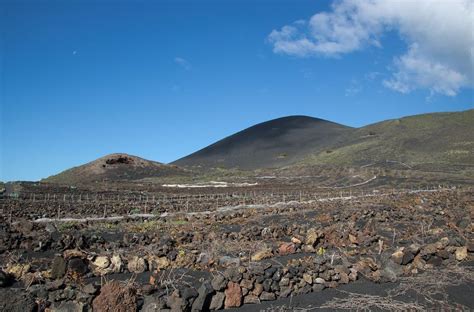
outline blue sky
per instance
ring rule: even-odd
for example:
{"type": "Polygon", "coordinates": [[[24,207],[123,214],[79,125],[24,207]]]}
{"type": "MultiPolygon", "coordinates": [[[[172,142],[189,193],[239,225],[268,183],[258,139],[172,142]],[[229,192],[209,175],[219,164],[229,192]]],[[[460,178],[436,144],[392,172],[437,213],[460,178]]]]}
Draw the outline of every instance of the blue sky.
{"type": "Polygon", "coordinates": [[[470,77],[460,81],[447,64],[441,73],[453,73],[453,80],[440,85],[407,67],[405,57],[431,55],[421,39],[414,44],[410,34],[401,33],[392,27],[373,34],[350,34],[358,39],[356,44],[339,41],[340,50],[321,50],[321,42],[335,41],[334,34],[319,34],[312,37],[310,22],[315,14],[336,10],[328,1],[124,1],[117,3],[106,1],[4,1],[0,3],[1,55],[1,111],[0,180],[37,180],[113,152],[123,152],[162,162],[170,162],[235,132],[259,122],[287,115],[309,115],[353,126],[361,126],[386,119],[427,112],[464,110],[473,108],[473,91],[470,77]],[[299,39],[304,37],[317,44],[307,45],[302,51],[299,39]],[[293,25],[297,25],[290,37],[284,30],[293,25]]]}

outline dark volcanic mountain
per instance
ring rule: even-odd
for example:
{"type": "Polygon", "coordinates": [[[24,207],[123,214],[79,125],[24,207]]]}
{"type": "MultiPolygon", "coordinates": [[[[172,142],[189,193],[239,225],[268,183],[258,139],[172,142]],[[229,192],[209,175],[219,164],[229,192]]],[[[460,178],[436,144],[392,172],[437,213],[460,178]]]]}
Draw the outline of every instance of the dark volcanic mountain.
{"type": "Polygon", "coordinates": [[[324,150],[327,146],[335,144],[341,136],[351,131],[352,128],[325,120],[304,116],[290,116],[272,120],[255,125],[228,137],[192,154],[173,162],[174,165],[185,166],[218,167],[248,169],[279,167],[302,159],[309,154],[318,153],[324,150]]]}
{"type": "Polygon", "coordinates": [[[164,164],[121,153],[108,155],[83,165],[66,170],[56,175],[44,179],[43,182],[48,182],[66,184],[76,184],[100,181],[119,181],[124,180],[126,181],[137,180],[150,177],[160,177],[186,174],[185,170],[176,166],[164,164]]]}

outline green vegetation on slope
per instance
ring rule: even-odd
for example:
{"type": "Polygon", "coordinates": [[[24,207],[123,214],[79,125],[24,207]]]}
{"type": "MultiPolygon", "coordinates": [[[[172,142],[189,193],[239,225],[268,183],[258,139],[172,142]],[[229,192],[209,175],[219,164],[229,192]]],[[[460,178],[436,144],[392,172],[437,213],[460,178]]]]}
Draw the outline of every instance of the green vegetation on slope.
{"type": "Polygon", "coordinates": [[[402,162],[408,165],[414,165],[430,163],[438,163],[474,165],[474,109],[462,112],[426,114],[385,121],[357,129],[341,138],[339,143],[333,145],[325,151],[308,156],[302,163],[307,164],[356,165],[366,165],[379,162],[394,161],[402,162]]]}

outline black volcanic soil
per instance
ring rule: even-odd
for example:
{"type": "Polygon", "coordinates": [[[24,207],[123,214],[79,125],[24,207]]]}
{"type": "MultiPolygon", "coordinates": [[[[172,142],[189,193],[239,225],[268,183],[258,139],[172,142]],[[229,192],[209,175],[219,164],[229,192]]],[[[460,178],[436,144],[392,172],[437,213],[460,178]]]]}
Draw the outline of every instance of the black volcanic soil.
{"type": "MultiPolygon", "coordinates": [[[[372,310],[389,310],[474,309],[474,303],[470,295],[474,284],[473,257],[473,190],[449,188],[436,190],[401,190],[375,189],[362,195],[354,192],[352,198],[347,192],[339,198],[320,197],[316,194],[306,194],[302,199],[278,197],[279,204],[255,205],[242,204],[234,209],[218,209],[214,206],[206,214],[192,214],[198,203],[208,205],[201,197],[190,197],[180,202],[181,210],[165,215],[112,221],[66,222],[31,222],[31,218],[49,199],[31,201],[13,214],[8,213],[16,199],[3,199],[0,232],[0,297],[5,311],[31,311],[38,308],[82,309],[88,311],[99,303],[107,303],[112,309],[121,304],[121,298],[129,298],[130,310],[155,311],[158,307],[174,311],[209,310],[213,298],[227,299],[216,306],[231,308],[238,306],[238,311],[291,311],[295,308],[337,310],[350,310],[363,307],[372,310]],[[124,293],[108,293],[107,287],[114,280],[119,281],[124,293]],[[21,310],[13,310],[14,302],[21,302],[21,310]]],[[[212,198],[214,189],[206,188],[198,191],[212,198]]],[[[101,204],[88,213],[99,216],[103,208],[101,204]]],[[[272,187],[267,186],[268,197],[275,195],[272,187]]],[[[251,201],[253,196],[248,189],[246,201],[251,201]]],[[[225,205],[224,197],[214,197],[215,204],[218,199],[225,205]]],[[[171,201],[177,200],[170,193],[167,198],[171,201]]],[[[70,213],[74,214],[76,206],[72,204],[70,213]]],[[[128,211],[135,205],[130,201],[128,211]]]]}

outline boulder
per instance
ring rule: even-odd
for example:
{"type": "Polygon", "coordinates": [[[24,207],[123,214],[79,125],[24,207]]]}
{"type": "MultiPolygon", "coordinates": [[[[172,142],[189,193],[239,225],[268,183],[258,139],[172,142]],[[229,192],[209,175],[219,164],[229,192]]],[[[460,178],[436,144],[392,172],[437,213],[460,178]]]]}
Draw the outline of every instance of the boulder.
{"type": "Polygon", "coordinates": [[[243,279],[242,281],[241,279],[240,286],[249,290],[252,290],[253,288],[253,281],[248,279],[243,279]]]}
{"type": "Polygon", "coordinates": [[[147,265],[145,259],[137,256],[134,256],[134,257],[130,259],[127,266],[129,271],[133,273],[142,273],[146,271],[147,269],[147,265]]]}
{"type": "Polygon", "coordinates": [[[441,266],[442,264],[442,258],[441,258],[437,256],[432,256],[432,258],[431,256],[427,262],[427,264],[437,267],[437,266],[441,266]]]}
{"type": "Polygon", "coordinates": [[[441,250],[440,250],[436,252],[436,256],[437,256],[443,259],[443,260],[448,259],[450,254],[447,250],[443,249],[441,250]]]}
{"type": "Polygon", "coordinates": [[[171,309],[171,311],[177,311],[175,312],[181,311],[185,311],[187,306],[187,302],[184,298],[180,297],[179,292],[178,290],[175,290],[171,295],[166,298],[166,302],[167,304],[171,309]]]}
{"type": "Polygon", "coordinates": [[[435,245],[438,250],[441,249],[445,249],[449,244],[449,239],[448,237],[444,237],[439,240],[439,241],[435,243],[435,245]]]}
{"type": "Polygon", "coordinates": [[[110,270],[115,273],[120,273],[122,270],[123,266],[123,262],[121,256],[117,254],[115,254],[111,257],[110,262],[110,270]]]}
{"type": "Polygon", "coordinates": [[[350,280],[349,277],[349,275],[345,272],[340,272],[339,274],[340,280],[339,278],[339,283],[344,284],[348,284],[350,280]]]}
{"type": "Polygon", "coordinates": [[[380,272],[380,280],[383,282],[395,282],[398,280],[398,276],[402,274],[403,271],[401,266],[391,261],[386,261],[382,268],[380,272]]]}
{"type": "Polygon", "coordinates": [[[102,286],[100,293],[93,301],[93,310],[96,312],[120,312],[135,311],[137,308],[136,299],[136,290],[132,287],[122,284],[117,281],[112,281],[102,286]]]}
{"type": "Polygon", "coordinates": [[[319,284],[324,284],[326,282],[323,278],[319,277],[315,279],[314,282],[314,283],[319,284]]]}
{"type": "Polygon", "coordinates": [[[190,286],[191,287],[186,287],[180,291],[181,297],[187,301],[190,301],[195,298],[198,297],[199,294],[194,287],[190,286]]]}
{"type": "Polygon", "coordinates": [[[406,265],[410,263],[414,260],[415,256],[410,250],[408,250],[404,252],[403,255],[401,264],[404,265],[406,265]]]}
{"type": "Polygon", "coordinates": [[[208,281],[205,281],[198,290],[198,296],[194,301],[192,305],[192,311],[208,311],[211,301],[211,296],[214,291],[212,286],[211,285],[208,281]]]}
{"type": "Polygon", "coordinates": [[[312,246],[314,246],[317,244],[319,237],[320,237],[318,231],[314,228],[312,228],[308,230],[306,235],[305,244],[312,246]]]}
{"type": "Polygon", "coordinates": [[[304,273],[303,275],[303,279],[306,283],[311,285],[313,284],[313,280],[312,275],[308,273],[304,273]]]}
{"type": "Polygon", "coordinates": [[[404,254],[403,249],[398,249],[398,250],[394,252],[391,256],[391,259],[397,264],[401,265],[403,260],[404,254]]]}
{"type": "Polygon", "coordinates": [[[67,264],[63,257],[61,256],[56,256],[53,260],[51,267],[51,278],[53,279],[57,279],[61,278],[65,275],[67,266],[67,264]]]}
{"type": "Polygon", "coordinates": [[[466,246],[462,247],[460,247],[456,248],[455,252],[455,256],[456,260],[461,261],[466,259],[467,257],[467,253],[468,251],[466,246]]]}
{"type": "Polygon", "coordinates": [[[227,268],[224,272],[224,277],[231,281],[236,282],[240,282],[243,276],[239,269],[240,267],[239,268],[233,267],[229,268],[227,268]]]}
{"type": "Polygon", "coordinates": [[[111,262],[107,256],[99,256],[95,258],[95,259],[92,263],[94,272],[99,275],[104,275],[110,272],[111,272],[111,270],[107,268],[109,268],[111,262]]]}
{"type": "Polygon", "coordinates": [[[250,294],[244,297],[244,304],[256,304],[260,303],[260,301],[259,297],[252,294],[250,294]]]}
{"type": "Polygon", "coordinates": [[[218,292],[216,293],[215,293],[211,300],[211,302],[209,308],[211,310],[217,310],[221,309],[224,305],[225,295],[223,292],[218,292]]]}
{"type": "Polygon", "coordinates": [[[286,298],[291,295],[292,291],[292,288],[290,287],[284,287],[286,288],[281,288],[280,293],[280,297],[285,298],[286,298]]]}
{"type": "Polygon", "coordinates": [[[263,285],[260,283],[256,283],[252,292],[252,294],[255,294],[253,295],[259,296],[263,291],[263,285]]]}
{"type": "Polygon", "coordinates": [[[350,271],[350,273],[348,275],[350,281],[356,281],[358,277],[358,272],[355,268],[351,268],[350,271]]]}
{"type": "Polygon", "coordinates": [[[224,302],[225,308],[240,307],[242,303],[242,292],[241,288],[239,284],[233,282],[229,282],[225,291],[225,300],[224,302]]]}
{"type": "Polygon", "coordinates": [[[292,237],[291,240],[292,243],[296,245],[300,245],[302,244],[302,240],[296,237],[292,237]]]}
{"type": "Polygon", "coordinates": [[[265,292],[265,291],[261,293],[259,297],[261,301],[271,301],[276,299],[276,295],[272,292],[265,292]]]}
{"type": "Polygon", "coordinates": [[[296,246],[292,243],[282,243],[278,249],[278,253],[281,255],[283,255],[294,254],[296,251],[296,246]]]}
{"type": "Polygon", "coordinates": [[[211,284],[214,290],[219,291],[223,290],[227,285],[227,280],[223,275],[219,274],[218,274],[212,279],[211,284]]]}
{"type": "Polygon", "coordinates": [[[150,264],[153,269],[157,269],[160,270],[165,269],[169,267],[171,263],[169,259],[168,258],[163,256],[164,257],[152,257],[150,261],[150,264]]]}
{"type": "Polygon", "coordinates": [[[88,268],[87,264],[85,262],[82,258],[70,258],[68,262],[68,272],[75,273],[73,274],[83,275],[87,273],[89,269],[88,268]]]}

